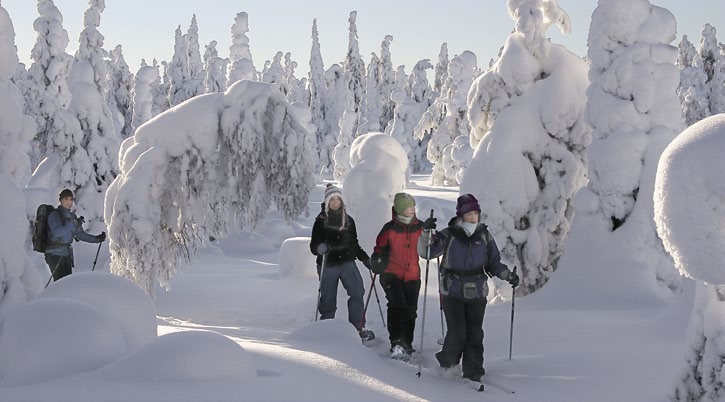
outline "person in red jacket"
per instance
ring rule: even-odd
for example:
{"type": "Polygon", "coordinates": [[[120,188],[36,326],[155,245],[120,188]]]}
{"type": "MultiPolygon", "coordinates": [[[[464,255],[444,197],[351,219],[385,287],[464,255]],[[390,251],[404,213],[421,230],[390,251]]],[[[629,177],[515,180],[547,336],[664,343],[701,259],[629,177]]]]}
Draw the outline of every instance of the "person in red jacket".
{"type": "Polygon", "coordinates": [[[379,281],[384,290],[387,301],[387,315],[391,357],[406,359],[415,351],[412,346],[417,315],[417,309],[421,280],[419,259],[416,248],[418,240],[424,228],[424,223],[415,217],[415,199],[408,193],[397,193],[394,198],[392,212],[393,218],[383,226],[376,239],[375,253],[388,255],[388,262],[384,271],[380,276],[379,281]]]}

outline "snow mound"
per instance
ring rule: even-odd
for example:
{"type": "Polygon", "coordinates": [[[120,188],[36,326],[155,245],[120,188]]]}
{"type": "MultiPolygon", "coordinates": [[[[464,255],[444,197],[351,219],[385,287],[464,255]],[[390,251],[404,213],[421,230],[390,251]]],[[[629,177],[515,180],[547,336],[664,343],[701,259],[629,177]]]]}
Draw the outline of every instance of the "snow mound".
{"type": "Polygon", "coordinates": [[[145,345],[133,353],[92,374],[110,380],[118,380],[147,382],[162,381],[218,381],[242,379],[256,376],[256,371],[248,354],[242,347],[223,335],[206,331],[185,331],[164,335],[145,345]]]}
{"type": "Polygon", "coordinates": [[[70,299],[86,303],[94,307],[114,322],[121,328],[125,343],[130,350],[134,350],[157,337],[156,313],[154,305],[147,293],[131,281],[113,274],[101,272],[80,272],[65,277],[55,283],[38,295],[38,299],[53,298],[61,298],[70,299]]]}
{"type": "Polygon", "coordinates": [[[309,246],[311,239],[310,237],[292,237],[284,241],[281,245],[279,253],[279,268],[280,272],[283,276],[300,277],[317,277],[315,257],[309,250],[309,246]]]}
{"type": "Polygon", "coordinates": [[[282,219],[268,219],[257,229],[257,232],[267,237],[271,242],[274,248],[278,248],[287,239],[296,236],[294,227],[286,221],[282,219]]]}
{"type": "Polygon", "coordinates": [[[655,218],[658,234],[662,238],[665,248],[672,256],[679,271],[688,277],[714,284],[725,284],[725,272],[722,268],[722,258],[725,252],[725,183],[722,179],[722,173],[725,169],[725,160],[722,156],[722,151],[725,147],[725,114],[719,114],[705,119],[691,126],[672,141],[664,151],[659,162],[656,177],[654,197],[655,218]]]}
{"type": "Polygon", "coordinates": [[[23,304],[12,311],[6,319],[0,339],[0,385],[11,386],[33,383],[94,370],[104,366],[124,355],[127,351],[122,331],[113,319],[89,304],[75,300],[48,297],[23,304]]]}

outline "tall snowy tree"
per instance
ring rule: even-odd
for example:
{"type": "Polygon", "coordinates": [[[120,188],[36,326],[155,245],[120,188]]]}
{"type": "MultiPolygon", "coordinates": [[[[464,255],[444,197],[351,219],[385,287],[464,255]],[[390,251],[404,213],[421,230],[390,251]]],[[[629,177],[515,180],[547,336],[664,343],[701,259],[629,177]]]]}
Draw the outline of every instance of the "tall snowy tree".
{"type": "Polygon", "coordinates": [[[249,45],[249,39],[245,34],[249,32],[248,21],[248,16],[246,12],[239,12],[236,16],[231,29],[232,39],[232,44],[230,47],[230,61],[228,77],[229,86],[239,80],[245,79],[248,80],[257,80],[257,74],[252,60],[252,56],[249,45]]]}
{"type": "Polygon", "coordinates": [[[131,124],[131,134],[134,134],[139,127],[154,116],[154,98],[153,91],[154,85],[159,79],[159,73],[157,68],[152,66],[141,66],[134,79],[134,84],[132,93],[133,113],[131,124]]]}
{"type": "Polygon", "coordinates": [[[309,100],[308,105],[310,109],[312,123],[316,128],[315,134],[319,156],[318,163],[316,167],[316,171],[331,171],[331,163],[332,159],[330,153],[334,146],[335,136],[329,130],[329,126],[326,121],[327,117],[326,104],[327,82],[325,75],[324,65],[321,53],[316,19],[314,19],[311,31],[312,45],[309,63],[308,84],[309,100]]]}
{"type": "Polygon", "coordinates": [[[31,168],[34,169],[48,153],[49,143],[55,136],[67,136],[80,131],[77,121],[73,122],[73,117],[66,112],[71,99],[71,95],[67,80],[73,58],[65,52],[69,41],[67,32],[63,27],[63,17],[52,0],[39,0],[37,8],[40,16],[35,20],[33,26],[37,34],[37,40],[31,52],[32,63],[28,71],[28,79],[20,83],[20,88],[24,95],[24,113],[35,119],[37,130],[32,143],[31,158],[31,168]]]}
{"type": "MultiPolygon", "coordinates": [[[[358,35],[356,22],[357,12],[353,10],[348,17],[349,27],[348,47],[344,63],[344,69],[347,82],[347,88],[351,95],[349,98],[350,105],[345,106],[360,117],[361,109],[365,93],[365,77],[366,71],[364,62],[359,52],[358,35]]],[[[357,122],[353,128],[353,132],[357,131],[357,122]]]]}
{"type": "Polygon", "coordinates": [[[110,109],[105,101],[108,89],[106,79],[106,66],[103,56],[103,36],[99,31],[101,13],[105,7],[104,0],[89,0],[89,7],[84,14],[84,28],[80,34],[79,45],[71,71],[70,82],[72,98],[69,109],[79,121],[82,131],[80,141],[73,141],[66,137],[64,143],[56,143],[63,151],[60,185],[76,191],[76,209],[90,221],[100,220],[105,191],[118,172],[118,152],[120,140],[113,125],[113,119],[110,109]]]}
{"type": "MultiPolygon", "coordinates": [[[[0,6],[0,109],[3,113],[0,113],[0,177],[6,177],[20,187],[26,186],[31,171],[31,166],[29,156],[31,140],[35,134],[35,121],[30,117],[22,114],[23,98],[16,86],[11,82],[11,78],[16,71],[18,57],[15,48],[15,35],[12,23],[6,10],[0,6]]],[[[1,303],[8,282],[5,279],[4,271],[10,268],[0,267],[0,299],[1,303]]],[[[23,238],[23,236],[13,236],[23,238]]],[[[5,260],[4,256],[0,260],[5,260]]],[[[21,216],[25,216],[24,212],[21,216]]]]}
{"type": "Polygon", "coordinates": [[[212,41],[207,45],[205,46],[204,61],[204,69],[206,73],[204,81],[205,93],[218,92],[222,92],[226,90],[227,86],[227,80],[226,73],[229,62],[229,59],[219,57],[216,49],[217,41],[212,41]]]}
{"type": "Polygon", "coordinates": [[[371,132],[380,132],[382,129],[380,125],[380,121],[382,116],[382,98],[380,78],[381,63],[379,57],[373,52],[371,55],[371,59],[367,66],[366,87],[362,103],[360,109],[360,122],[356,130],[356,134],[359,135],[371,132]]]}
{"type": "Polygon", "coordinates": [[[441,46],[439,53],[438,60],[435,66],[434,71],[434,79],[433,90],[440,95],[443,91],[443,86],[447,79],[448,73],[448,69],[449,59],[447,43],[444,42],[441,46]]]}
{"type": "Polygon", "coordinates": [[[673,257],[679,273],[695,281],[695,295],[684,347],[684,358],[672,377],[673,390],[670,396],[672,401],[679,402],[702,401],[722,401],[725,394],[723,363],[725,359],[725,323],[723,316],[725,301],[725,276],[722,269],[722,262],[725,257],[725,233],[722,229],[724,220],[721,201],[725,196],[722,175],[725,165],[722,151],[725,147],[725,115],[720,114],[705,119],[687,128],[663,151],[658,163],[654,188],[654,217],[658,233],[668,251],[673,257]]]}
{"type": "MultiPolygon", "coordinates": [[[[327,148],[330,158],[330,171],[335,171],[335,165],[333,151],[338,142],[338,138],[341,132],[340,122],[346,109],[346,105],[350,104],[350,99],[351,94],[347,86],[346,74],[340,65],[334,63],[325,73],[326,87],[327,87],[324,99],[325,117],[324,121],[325,131],[327,134],[324,144],[320,144],[320,152],[324,153],[327,148]]],[[[355,128],[357,124],[355,120],[352,124],[351,130],[355,128]]],[[[350,135],[355,134],[352,131],[350,135]]]]}
{"type": "Polygon", "coordinates": [[[185,37],[189,76],[188,78],[189,82],[188,84],[190,97],[192,97],[204,93],[204,80],[206,76],[206,72],[201,58],[197,20],[195,14],[193,14],[189,28],[185,37]]]}
{"type": "Polygon", "coordinates": [[[288,91],[286,85],[284,68],[282,64],[283,52],[278,51],[271,62],[267,65],[265,67],[261,73],[261,81],[264,82],[277,84],[282,94],[286,95],[288,91]]]}
{"type": "Polygon", "coordinates": [[[296,118],[284,96],[270,84],[240,80],[223,93],[213,93],[184,102],[174,113],[164,113],[141,127],[134,136],[125,141],[121,153],[121,173],[109,190],[106,206],[106,220],[109,224],[111,263],[112,272],[131,279],[153,295],[157,282],[166,286],[181,261],[190,258],[197,246],[205,244],[210,236],[221,237],[246,225],[255,226],[261,222],[271,205],[289,219],[294,219],[308,208],[309,192],[314,187],[312,155],[306,144],[307,130],[296,118]]]}
{"type": "Polygon", "coordinates": [[[131,120],[133,112],[131,102],[131,89],[133,77],[128,66],[123,57],[121,45],[117,45],[115,49],[109,53],[109,57],[107,69],[109,91],[107,95],[107,102],[112,109],[112,111],[117,110],[121,118],[113,121],[122,139],[131,135],[131,120]]]}
{"type": "Polygon", "coordinates": [[[632,273],[648,278],[654,291],[666,295],[679,286],[679,276],[669,255],[664,251],[661,239],[656,235],[653,218],[653,189],[656,166],[663,149],[683,128],[679,102],[675,93],[680,79],[676,66],[677,48],[669,44],[675,40],[676,26],[674,17],[668,10],[651,5],[647,0],[617,0],[601,2],[593,14],[588,41],[589,45],[588,56],[591,63],[586,115],[589,125],[593,128],[592,143],[588,151],[589,163],[589,184],[578,197],[584,202],[577,206],[578,213],[591,216],[590,232],[603,231],[614,232],[610,239],[627,239],[617,245],[620,258],[631,258],[632,273]]]}
{"type": "Polygon", "coordinates": [[[396,88],[396,72],[393,68],[392,59],[390,49],[390,45],[393,40],[393,35],[386,35],[384,39],[381,43],[380,70],[380,89],[382,105],[381,104],[382,113],[380,117],[379,125],[382,131],[392,121],[394,113],[395,104],[391,99],[391,94],[396,88]]]}
{"type": "MultiPolygon", "coordinates": [[[[475,147],[475,154],[462,179],[461,193],[473,193],[480,201],[482,218],[497,241],[502,257],[511,268],[518,266],[521,284],[517,291],[527,295],[544,285],[556,269],[565,244],[573,216],[573,196],[585,183],[586,164],[585,153],[591,139],[590,131],[584,120],[587,84],[587,63],[560,45],[552,44],[545,34],[550,25],[556,24],[563,33],[569,33],[571,29],[568,16],[555,0],[542,1],[538,0],[518,1],[508,0],[508,11],[515,24],[514,31],[507,39],[500,57],[489,70],[475,80],[468,97],[471,126],[470,146],[475,147]]],[[[510,292],[510,286],[505,286],[496,293],[510,292]]]]}
{"type": "Polygon", "coordinates": [[[454,185],[458,184],[456,177],[446,177],[444,161],[446,147],[452,144],[455,138],[461,135],[467,136],[471,130],[467,115],[468,111],[467,96],[470,87],[475,77],[476,65],[476,55],[469,51],[465,51],[460,55],[454,57],[448,65],[448,74],[441,94],[423,115],[415,130],[416,137],[421,141],[427,134],[431,132],[427,150],[427,158],[433,165],[433,170],[431,176],[431,182],[435,185],[454,185]]]}
{"type": "Polygon", "coordinates": [[[173,52],[172,60],[168,66],[167,72],[170,85],[168,97],[170,106],[175,106],[183,102],[191,97],[188,88],[189,79],[188,60],[188,56],[186,42],[185,38],[181,31],[181,27],[179,25],[175,31],[174,54],[173,52]]]}
{"type": "Polygon", "coordinates": [[[303,103],[308,107],[309,94],[306,88],[307,86],[305,78],[301,79],[297,79],[295,75],[295,70],[299,64],[292,59],[291,52],[286,52],[285,57],[284,69],[285,75],[285,82],[288,89],[287,98],[290,103],[298,102],[303,103]]]}
{"type": "Polygon", "coordinates": [[[335,147],[332,153],[334,164],[333,176],[336,181],[341,182],[345,179],[351,168],[350,159],[350,149],[354,139],[355,128],[359,119],[358,114],[351,110],[345,109],[339,121],[340,130],[335,147]]]}
{"type": "Polygon", "coordinates": [[[434,68],[429,60],[425,59],[416,63],[410,77],[410,94],[408,95],[404,89],[396,89],[390,96],[395,105],[393,119],[387,127],[385,132],[398,140],[405,150],[408,156],[410,172],[419,173],[430,166],[425,156],[429,137],[418,139],[414,136],[414,131],[423,114],[431,106],[432,90],[427,79],[426,70],[434,68]]]}

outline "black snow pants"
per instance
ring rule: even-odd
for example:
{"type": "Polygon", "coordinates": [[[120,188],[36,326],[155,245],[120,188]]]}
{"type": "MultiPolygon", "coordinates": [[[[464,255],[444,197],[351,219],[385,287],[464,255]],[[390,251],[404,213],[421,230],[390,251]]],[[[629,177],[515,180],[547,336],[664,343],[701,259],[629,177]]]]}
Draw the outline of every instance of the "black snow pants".
{"type": "Polygon", "coordinates": [[[418,298],[421,285],[421,280],[407,281],[403,281],[393,274],[389,273],[384,273],[380,275],[380,283],[385,293],[387,301],[387,313],[389,337],[392,346],[397,345],[405,346],[407,349],[412,347],[414,337],[415,323],[417,316],[418,298]]]}
{"type": "Polygon", "coordinates": [[[483,329],[483,320],[486,307],[486,303],[470,303],[448,296],[442,296],[442,304],[448,329],[445,338],[442,350],[435,355],[441,367],[450,367],[458,364],[462,360],[462,372],[464,377],[469,379],[478,380],[485,372],[483,366],[484,354],[483,340],[484,336],[483,329]]]}

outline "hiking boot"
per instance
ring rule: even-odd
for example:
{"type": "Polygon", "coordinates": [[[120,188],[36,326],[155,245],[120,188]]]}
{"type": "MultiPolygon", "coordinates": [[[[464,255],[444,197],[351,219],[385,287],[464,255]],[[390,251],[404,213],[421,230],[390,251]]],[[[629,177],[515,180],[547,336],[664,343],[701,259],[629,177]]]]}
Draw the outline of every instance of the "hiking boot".
{"type": "Polygon", "coordinates": [[[454,365],[452,366],[441,366],[441,374],[444,378],[451,379],[456,379],[461,378],[462,374],[462,373],[461,369],[459,365],[454,365]]]}
{"type": "Polygon", "coordinates": [[[463,378],[466,379],[477,382],[481,382],[482,381],[485,374],[485,369],[481,368],[481,372],[473,375],[464,375],[463,378]]]}
{"type": "Polygon", "coordinates": [[[411,359],[411,354],[407,352],[405,348],[402,345],[396,344],[390,347],[391,356],[390,354],[391,359],[407,361],[411,359]]]}
{"type": "Polygon", "coordinates": [[[363,343],[369,342],[375,339],[375,335],[373,331],[364,328],[359,331],[359,335],[363,343]]]}

